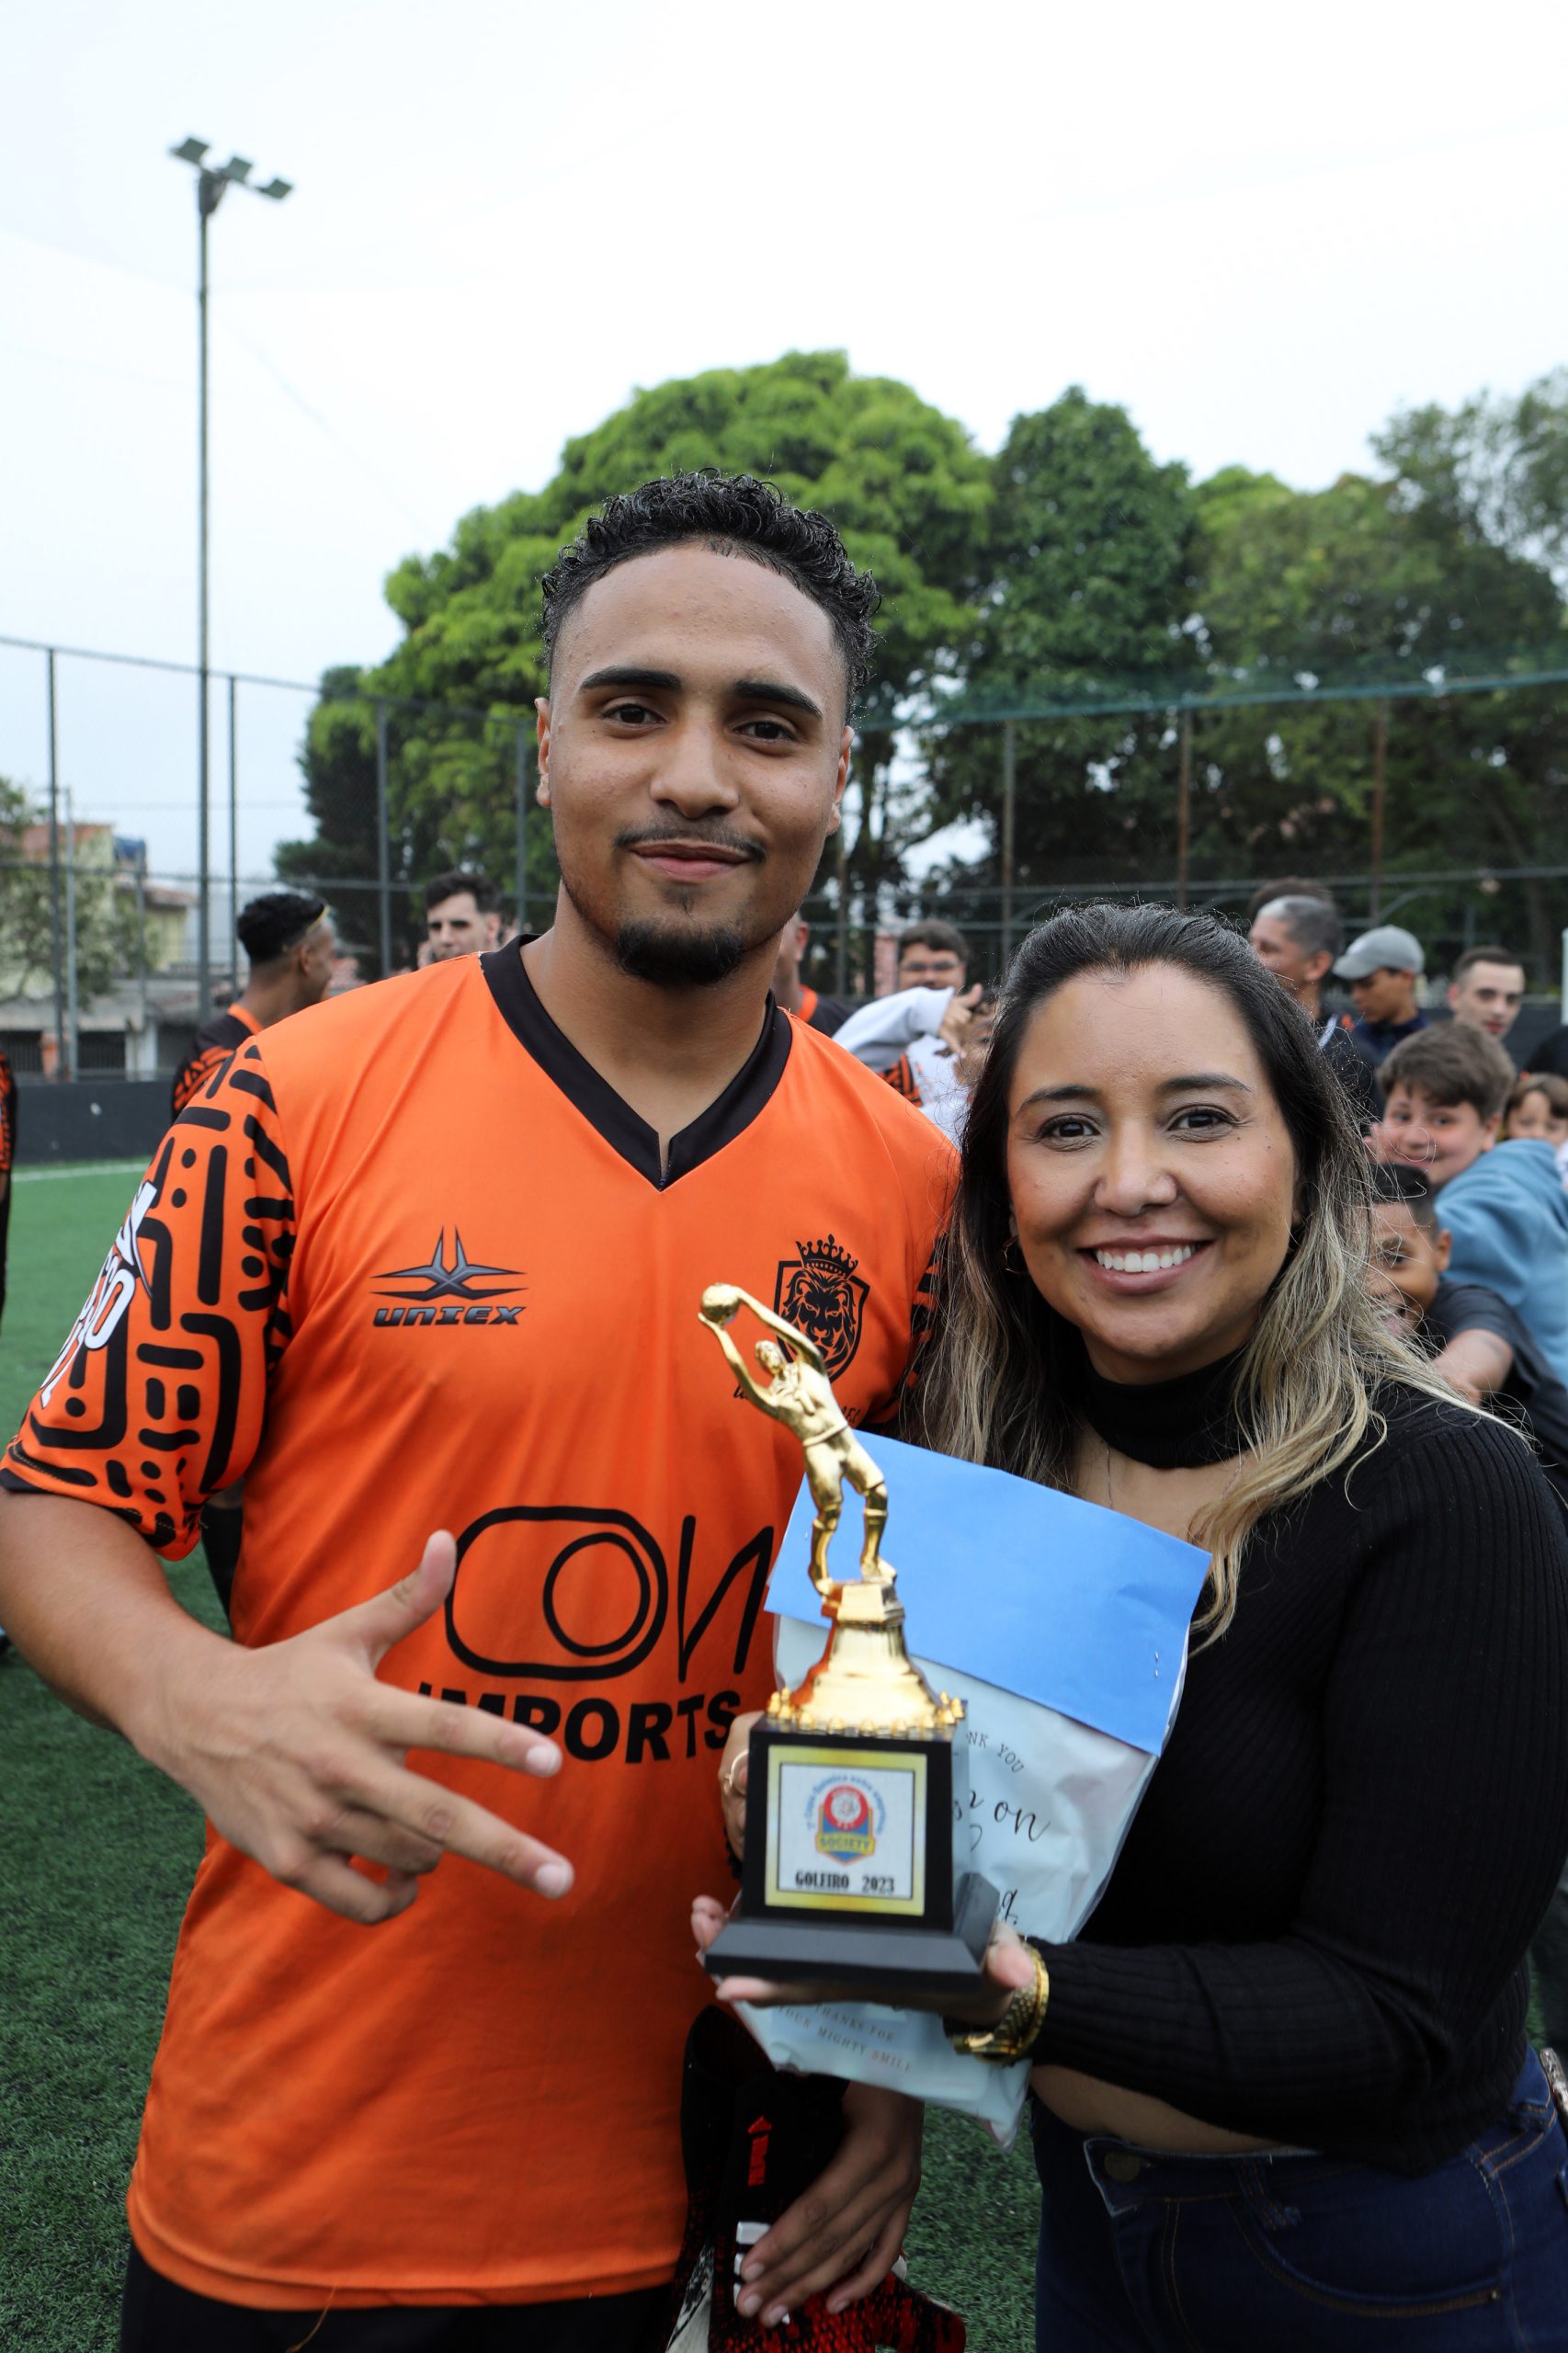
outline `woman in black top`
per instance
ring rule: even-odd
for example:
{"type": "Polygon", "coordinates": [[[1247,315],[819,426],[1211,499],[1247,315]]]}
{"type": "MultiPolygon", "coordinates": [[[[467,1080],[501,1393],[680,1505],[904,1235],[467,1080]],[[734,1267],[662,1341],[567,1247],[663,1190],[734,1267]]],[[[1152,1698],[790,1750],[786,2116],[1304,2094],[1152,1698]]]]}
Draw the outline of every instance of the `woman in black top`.
{"type": "Polygon", "coordinates": [[[1367,1287],[1369,1189],[1363,1150],[1301,1011],[1238,939],[1207,918],[1098,907],[1062,914],[1030,938],[1013,964],[968,1126],[940,1323],[916,1394],[916,1434],[944,1450],[1032,1477],[1206,1544],[1213,1558],[1176,1722],[1100,1906],[1072,1946],[994,1945],[977,2024],[1006,2040],[1031,2023],[1036,2154],[1044,2186],[1037,2332],[1052,2353],[1103,2347],[1265,2353],[1299,2346],[1568,2347],[1568,2147],[1525,2033],[1528,1948],[1568,1847],[1568,1539],[1539,1469],[1515,1432],[1457,1401],[1380,1316],[1367,1287]]]}
{"type": "MultiPolygon", "coordinates": [[[[1041,2346],[1349,2347],[1393,2329],[1422,2347],[1568,2345],[1568,2150],[1525,2036],[1527,1949],[1568,1847],[1568,1544],[1542,1475],[1514,1432],[1452,1400],[1380,1319],[1365,1281],[1369,1188],[1362,1150],[1298,1010],[1237,940],[1207,919],[1101,908],[1062,915],[1029,939],[1014,965],[966,1139],[947,1313],[919,1393],[921,1427],[933,1444],[1041,1479],[1208,1544],[1214,1561],[1175,1729],[1102,1903],[1076,1944],[1040,1951],[1050,1987],[1036,2047],[1037,2150],[1046,2188],[1037,2324],[1041,2346]]],[[[1026,1955],[992,1965],[1023,1984],[1026,1955]]]]}

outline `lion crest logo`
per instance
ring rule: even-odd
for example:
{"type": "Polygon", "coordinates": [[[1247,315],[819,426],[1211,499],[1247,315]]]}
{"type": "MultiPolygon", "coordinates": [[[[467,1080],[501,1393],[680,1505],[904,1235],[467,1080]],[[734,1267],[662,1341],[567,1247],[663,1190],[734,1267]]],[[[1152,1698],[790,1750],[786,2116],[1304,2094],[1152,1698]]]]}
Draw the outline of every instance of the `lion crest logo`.
{"type": "Polygon", "coordinates": [[[830,1378],[843,1372],[855,1358],[860,1340],[865,1302],[869,1286],[856,1274],[858,1262],[830,1235],[823,1240],[797,1243],[798,1256],[778,1264],[774,1303],[776,1313],[808,1336],[819,1349],[830,1378]]]}

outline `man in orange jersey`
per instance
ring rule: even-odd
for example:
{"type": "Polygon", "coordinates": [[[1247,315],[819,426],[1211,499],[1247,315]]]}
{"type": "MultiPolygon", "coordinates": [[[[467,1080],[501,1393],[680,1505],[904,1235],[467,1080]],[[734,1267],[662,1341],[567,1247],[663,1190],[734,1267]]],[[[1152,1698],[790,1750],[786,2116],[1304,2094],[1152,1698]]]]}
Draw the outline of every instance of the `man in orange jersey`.
{"type": "MultiPolygon", "coordinates": [[[[334,927],[324,901],[314,895],[286,890],[261,894],[243,908],[234,927],[249,960],[246,987],[224,1013],[212,1016],[197,1029],[190,1053],[176,1073],[172,1086],[172,1110],[176,1118],[213,1077],[232,1052],[250,1038],[322,999],[329,986],[336,948],[334,927]]],[[[238,1487],[206,1498],[200,1532],[210,1572],[225,1614],[229,1611],[241,1540],[242,1496],[238,1487]]]]}
{"type": "Polygon", "coordinates": [[[810,926],[799,910],[780,933],[773,979],[773,992],[780,1007],[825,1035],[832,1036],[849,1016],[849,1006],[839,999],[824,995],[801,978],[801,966],[810,938],[810,926]]]}
{"type": "MultiPolygon", "coordinates": [[[[676,2113],[685,2036],[705,1996],[690,1947],[689,1904],[723,1861],[716,1768],[728,1724],[770,1688],[765,1580],[801,1474],[798,1446],[734,1394],[697,1313],[710,1282],[736,1282],[810,1330],[852,1424],[887,1416],[903,1380],[951,1175],[949,1147],[885,1086],[768,999],[777,942],[837,820],[876,594],[828,527],[751,480],[687,476],[609,502],[545,581],[551,693],[539,708],[540,801],[551,811],[562,885],[550,932],[333,1000],[246,1043],[159,1148],[86,1305],[0,1470],[0,1620],[79,1711],[117,1727],[204,1805],[210,1837],[184,1924],[131,2188],[125,2353],[270,2353],[319,2329],[324,2353],[634,2348],[676,2257],[684,2205],[676,2113]],[[228,1645],[184,1614],[153,1556],[189,1549],[203,1495],[244,1473],[247,1521],[228,1645]]],[[[880,2283],[896,2252],[915,2184],[919,2112],[894,2095],[852,2086],[835,2162],[746,2257],[740,2302],[769,2323],[821,2290],[839,2307],[880,2283]]]]}
{"type": "Polygon", "coordinates": [[[250,966],[245,988],[223,1013],[213,1015],[197,1029],[191,1051],[175,1075],[171,1107],[176,1117],[239,1045],[278,1021],[321,1001],[330,985],[336,946],[334,926],[322,899],[307,893],[286,890],[262,894],[241,910],[235,928],[250,966]]]}

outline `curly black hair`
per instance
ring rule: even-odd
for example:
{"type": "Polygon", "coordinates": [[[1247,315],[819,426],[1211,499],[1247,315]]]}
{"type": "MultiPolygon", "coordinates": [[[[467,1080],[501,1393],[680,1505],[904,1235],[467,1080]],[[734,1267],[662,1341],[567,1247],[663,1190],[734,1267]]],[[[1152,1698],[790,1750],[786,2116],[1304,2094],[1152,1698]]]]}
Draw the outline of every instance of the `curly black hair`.
{"type": "Polygon", "coordinates": [[[262,894],[249,902],[241,911],[234,927],[253,966],[275,963],[301,943],[326,913],[325,902],[316,895],[283,890],[262,894]]]}
{"type": "Polygon", "coordinates": [[[542,577],[545,654],[552,668],[562,622],[597,579],[628,560],[695,540],[720,552],[746,555],[789,580],[821,608],[831,623],[846,671],[848,712],[869,680],[875,637],[871,623],[880,597],[871,574],[855,568],[834,525],[818,513],[794,506],[769,484],[748,474],[724,476],[713,468],[647,482],[631,494],[611,496],[542,577]]]}

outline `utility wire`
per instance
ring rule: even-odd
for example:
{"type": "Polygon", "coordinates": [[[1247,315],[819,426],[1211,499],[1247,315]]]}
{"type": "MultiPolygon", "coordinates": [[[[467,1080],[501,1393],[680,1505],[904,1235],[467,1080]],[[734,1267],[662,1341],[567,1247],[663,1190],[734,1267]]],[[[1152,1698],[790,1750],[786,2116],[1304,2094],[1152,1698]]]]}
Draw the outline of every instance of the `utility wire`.
{"type": "Polygon", "coordinates": [[[397,490],[364,456],[362,450],[335,429],[288,378],[262,347],[234,326],[230,319],[220,320],[220,332],[240,344],[334,447],[344,452],[381,492],[425,540],[438,540],[441,535],[430,533],[426,521],[407,506],[397,490]]]}

